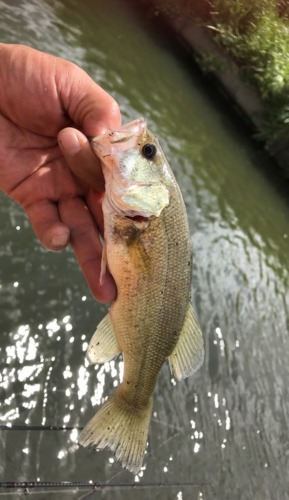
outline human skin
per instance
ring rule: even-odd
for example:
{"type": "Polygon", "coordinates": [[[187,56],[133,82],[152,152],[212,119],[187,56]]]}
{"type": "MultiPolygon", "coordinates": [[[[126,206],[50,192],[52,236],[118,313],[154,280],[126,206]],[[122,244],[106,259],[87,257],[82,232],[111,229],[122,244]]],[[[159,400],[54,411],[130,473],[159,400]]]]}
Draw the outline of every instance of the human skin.
{"type": "Polygon", "coordinates": [[[104,181],[100,165],[90,146],[87,137],[95,136],[107,129],[119,128],[121,122],[120,111],[116,101],[100,87],[82,70],[71,62],[52,56],[23,45],[0,44],[0,188],[26,211],[35,232],[41,243],[49,250],[56,251],[63,249],[70,243],[74,251],[82,271],[93,294],[99,302],[110,302],[116,297],[116,288],[113,280],[107,271],[101,285],[99,279],[101,263],[102,247],[99,236],[103,230],[103,223],[101,203],[104,190],[104,181]]]}

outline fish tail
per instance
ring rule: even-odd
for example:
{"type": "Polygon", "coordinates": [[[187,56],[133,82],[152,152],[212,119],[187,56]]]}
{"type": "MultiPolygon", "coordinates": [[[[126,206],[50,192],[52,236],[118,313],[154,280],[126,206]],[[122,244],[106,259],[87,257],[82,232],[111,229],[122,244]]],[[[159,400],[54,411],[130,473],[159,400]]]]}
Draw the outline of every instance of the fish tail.
{"type": "Polygon", "coordinates": [[[121,462],[122,466],[134,473],[138,472],[142,465],[147,442],[148,428],[152,411],[152,398],[150,398],[148,405],[139,409],[126,402],[118,390],[112,394],[95,415],[86,425],[80,435],[79,442],[83,447],[92,446],[101,449],[108,447],[113,451],[117,460],[121,462]]]}

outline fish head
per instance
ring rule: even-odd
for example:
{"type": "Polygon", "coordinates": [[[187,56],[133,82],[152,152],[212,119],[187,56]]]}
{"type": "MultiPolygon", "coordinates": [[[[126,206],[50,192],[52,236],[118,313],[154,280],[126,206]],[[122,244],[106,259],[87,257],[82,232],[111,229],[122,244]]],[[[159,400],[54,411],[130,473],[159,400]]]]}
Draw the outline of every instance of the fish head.
{"type": "Polygon", "coordinates": [[[133,217],[139,216],[148,218],[152,216],[158,217],[162,211],[169,203],[170,191],[169,187],[172,179],[172,175],[163,152],[157,139],[148,129],[144,119],[140,118],[114,131],[107,131],[92,139],[92,146],[95,153],[101,161],[106,185],[106,196],[111,206],[119,215],[133,217]]]}

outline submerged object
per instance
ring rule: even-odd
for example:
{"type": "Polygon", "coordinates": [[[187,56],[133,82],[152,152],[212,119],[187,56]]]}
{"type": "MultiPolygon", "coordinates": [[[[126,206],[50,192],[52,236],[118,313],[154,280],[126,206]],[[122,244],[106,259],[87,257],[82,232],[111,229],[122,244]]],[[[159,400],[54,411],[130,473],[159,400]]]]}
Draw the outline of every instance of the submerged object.
{"type": "Polygon", "coordinates": [[[81,432],[79,441],[82,446],[109,447],[123,466],[135,473],[141,468],[147,442],[148,428],[152,411],[152,393],[160,370],[164,362],[168,359],[173,376],[179,380],[189,376],[199,368],[203,361],[203,341],[201,331],[190,303],[192,254],[186,210],[180,190],[157,139],[147,128],[145,121],[141,118],[113,131],[108,131],[92,140],[92,146],[102,164],[106,186],[106,191],[103,204],[104,224],[104,244],[102,264],[102,275],[107,265],[116,283],[118,294],[108,313],[98,326],[90,342],[87,353],[88,359],[93,363],[105,363],[123,352],[124,364],[123,381],[81,432]]]}

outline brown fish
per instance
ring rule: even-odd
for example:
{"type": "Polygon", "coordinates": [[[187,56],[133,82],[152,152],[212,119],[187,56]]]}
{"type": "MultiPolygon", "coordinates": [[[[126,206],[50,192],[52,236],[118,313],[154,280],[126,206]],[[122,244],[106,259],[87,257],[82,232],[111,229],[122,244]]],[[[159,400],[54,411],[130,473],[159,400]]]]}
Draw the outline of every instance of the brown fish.
{"type": "Polygon", "coordinates": [[[93,363],[105,363],[123,352],[124,364],[124,373],[122,382],[85,427],[80,436],[80,444],[84,446],[92,445],[98,448],[109,447],[123,466],[135,473],[141,468],[147,442],[148,428],[152,411],[152,394],[162,365],[168,359],[173,376],[179,380],[189,376],[199,368],[203,361],[203,343],[201,331],[190,303],[192,255],[188,224],[185,207],[180,190],[157,139],[148,129],[143,119],[138,119],[115,131],[107,132],[92,140],[93,148],[102,163],[106,186],[106,191],[103,207],[105,232],[104,239],[103,272],[106,264],[117,285],[117,298],[110,308],[108,315],[100,322],[88,348],[88,359],[93,363]]]}

